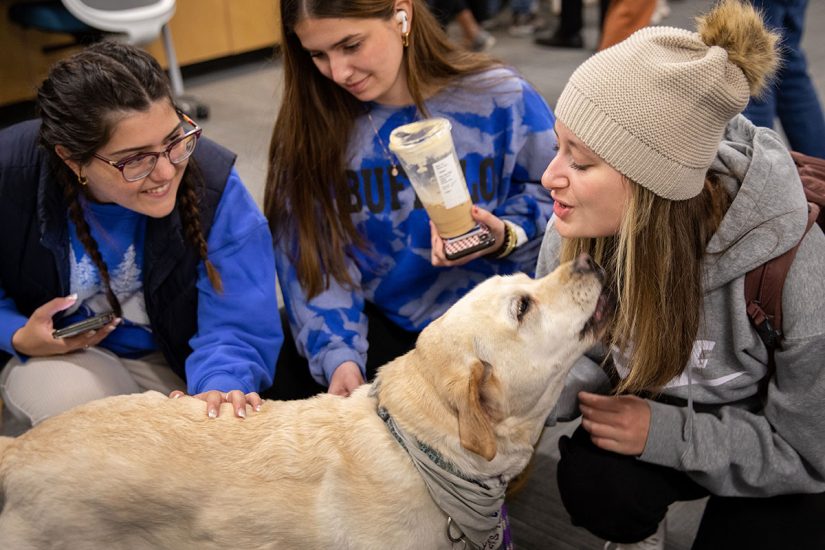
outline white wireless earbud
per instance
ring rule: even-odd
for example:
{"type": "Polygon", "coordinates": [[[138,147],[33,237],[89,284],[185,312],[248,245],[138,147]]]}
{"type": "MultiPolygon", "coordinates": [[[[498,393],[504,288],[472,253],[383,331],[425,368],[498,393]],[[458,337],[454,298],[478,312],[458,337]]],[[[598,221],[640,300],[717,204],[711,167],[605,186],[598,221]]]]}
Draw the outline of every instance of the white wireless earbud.
{"type": "Polygon", "coordinates": [[[405,35],[408,31],[408,18],[406,10],[399,10],[396,14],[396,20],[400,22],[401,26],[401,33],[405,35]]]}

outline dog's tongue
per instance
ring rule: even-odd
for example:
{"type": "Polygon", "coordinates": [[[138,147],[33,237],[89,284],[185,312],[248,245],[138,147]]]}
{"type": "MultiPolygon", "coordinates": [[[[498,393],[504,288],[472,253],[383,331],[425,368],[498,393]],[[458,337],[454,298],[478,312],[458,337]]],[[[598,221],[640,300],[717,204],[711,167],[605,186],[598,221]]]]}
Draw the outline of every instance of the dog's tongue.
{"type": "Polygon", "coordinates": [[[602,292],[599,297],[597,303],[596,308],[594,312],[593,317],[595,321],[599,322],[606,316],[608,312],[611,307],[611,300],[607,292],[602,292]]]}

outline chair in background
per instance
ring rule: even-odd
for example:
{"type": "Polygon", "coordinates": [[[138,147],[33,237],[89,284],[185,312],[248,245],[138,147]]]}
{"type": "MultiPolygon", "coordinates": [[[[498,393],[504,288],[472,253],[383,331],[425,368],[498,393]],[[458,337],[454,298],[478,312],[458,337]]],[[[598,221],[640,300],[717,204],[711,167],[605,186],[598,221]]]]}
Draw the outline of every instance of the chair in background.
{"type": "Polygon", "coordinates": [[[179,108],[193,118],[207,119],[209,112],[207,106],[184,94],[181,72],[177,59],[168,22],[175,13],[176,0],[55,0],[51,1],[21,2],[11,5],[9,12],[10,19],[21,26],[48,32],[70,33],[76,41],[68,45],[50,46],[49,50],[85,43],[111,36],[134,45],[140,45],[150,42],[162,34],[172,92],[179,108]]]}
{"type": "Polygon", "coordinates": [[[140,45],[148,43],[158,37],[161,32],[161,28],[167,24],[174,14],[177,0],[61,0],[62,5],[79,20],[95,28],[112,33],[123,34],[127,42],[134,45],[140,45]]]}
{"type": "Polygon", "coordinates": [[[86,44],[103,39],[103,35],[101,31],[90,26],[74,17],[68,10],[64,8],[59,0],[44,0],[15,3],[9,7],[9,20],[22,28],[31,28],[45,32],[72,34],[73,42],[43,46],[43,53],[48,53],[82,44],[86,44]]]}

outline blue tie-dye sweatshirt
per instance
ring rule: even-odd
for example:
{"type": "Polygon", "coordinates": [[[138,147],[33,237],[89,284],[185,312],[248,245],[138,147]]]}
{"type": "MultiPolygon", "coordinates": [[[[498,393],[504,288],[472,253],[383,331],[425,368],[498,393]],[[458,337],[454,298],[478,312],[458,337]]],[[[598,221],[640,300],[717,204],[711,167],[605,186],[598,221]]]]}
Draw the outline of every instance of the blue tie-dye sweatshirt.
{"type": "Polygon", "coordinates": [[[355,361],[364,373],[368,345],[367,322],[363,311],[365,300],[373,304],[400,327],[413,332],[421,330],[479,282],[495,274],[534,271],[541,238],[552,211],[552,201],[539,179],[555,153],[554,117],[546,102],[529,84],[509,69],[498,68],[468,78],[425,101],[430,116],[446,117],[452,124],[452,135],[473,202],[519,228],[519,247],[505,259],[497,260],[488,255],[459,267],[432,267],[430,260],[430,233],[428,217],[403,172],[393,177],[391,167],[398,162],[387,149],[391,130],[421,117],[415,106],[395,107],[376,104],[365,104],[365,114],[357,119],[348,148],[347,175],[351,190],[350,216],[371,247],[367,251],[353,250],[348,254],[349,272],[356,286],[353,290],[339,284],[333,277],[327,290],[308,301],[286,252],[287,242],[276,243],[278,276],[297,348],[308,359],[313,378],[327,386],[336,368],[345,361],[355,361]]]}

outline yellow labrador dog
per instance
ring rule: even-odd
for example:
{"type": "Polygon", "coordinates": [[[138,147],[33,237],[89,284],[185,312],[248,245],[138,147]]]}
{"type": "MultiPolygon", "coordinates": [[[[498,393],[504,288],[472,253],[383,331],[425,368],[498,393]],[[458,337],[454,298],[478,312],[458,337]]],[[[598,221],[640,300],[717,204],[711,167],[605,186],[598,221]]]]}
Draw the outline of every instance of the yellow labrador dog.
{"type": "Polygon", "coordinates": [[[84,549],[319,549],[328,550],[496,548],[501,544],[500,510],[507,482],[524,469],[571,364],[592,344],[604,313],[601,270],[585,255],[537,281],[525,276],[495,277],[479,285],[421,333],[414,350],[382,367],[374,383],[360,388],[347,398],[325,395],[294,402],[269,401],[242,420],[229,413],[210,420],[203,413],[203,403],[192,398],[170,399],[156,392],[108,398],[80,406],[44,422],[17,438],[0,438],[0,548],[17,550],[47,548],[84,549]]]}

